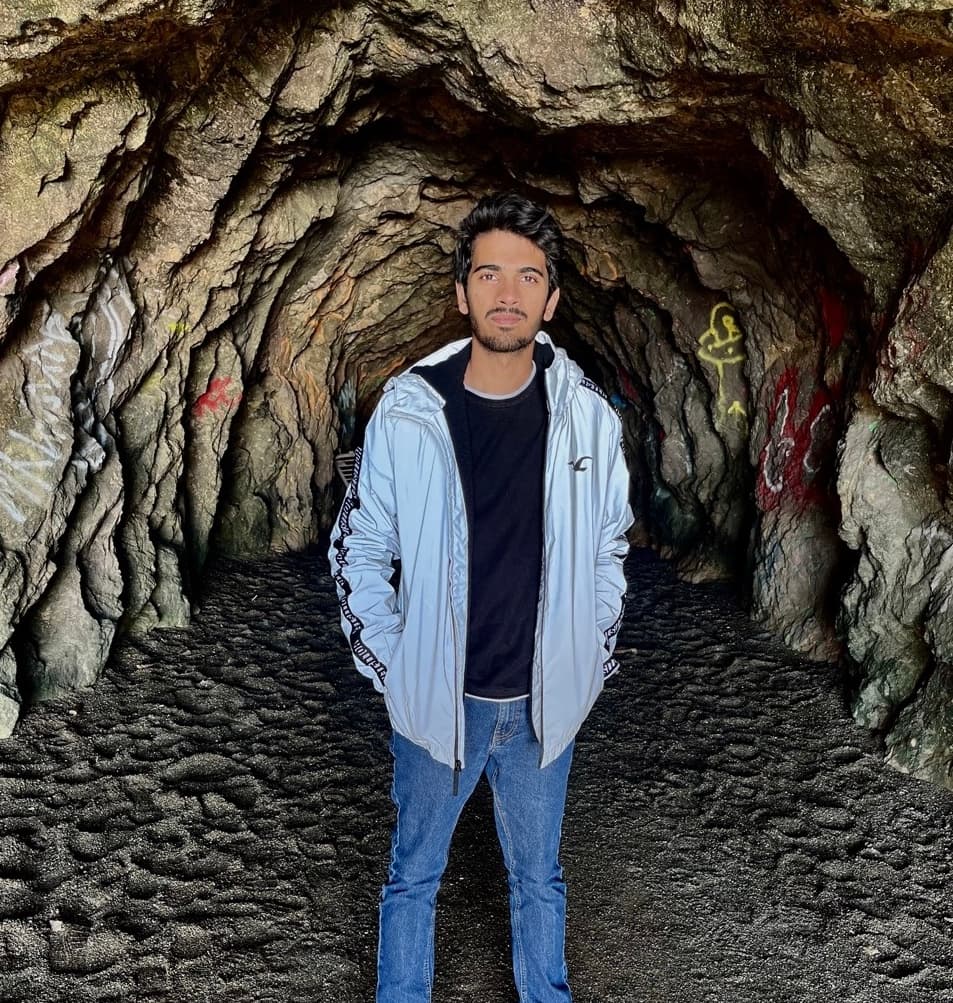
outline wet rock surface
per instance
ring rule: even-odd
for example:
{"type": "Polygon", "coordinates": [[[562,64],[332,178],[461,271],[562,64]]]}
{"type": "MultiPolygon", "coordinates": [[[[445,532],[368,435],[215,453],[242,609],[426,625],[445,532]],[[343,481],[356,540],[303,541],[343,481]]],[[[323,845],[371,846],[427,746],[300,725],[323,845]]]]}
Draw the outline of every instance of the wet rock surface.
{"type": "MultiPolygon", "coordinates": [[[[193,626],[123,639],[100,683],[72,704],[57,699],[27,714],[15,738],[0,744],[0,993],[2,1001],[361,1001],[373,999],[377,893],[385,872],[391,817],[386,721],[380,701],[351,667],[337,628],[337,606],[323,557],[314,553],[255,562],[219,562],[193,626]]],[[[630,600],[618,651],[624,668],[598,703],[577,744],[562,853],[570,888],[568,953],[576,998],[582,1003],[765,1001],[933,1002],[953,991],[953,917],[948,892],[953,862],[950,794],[883,768],[874,742],[856,731],[832,667],[791,654],[751,625],[722,585],[687,585],[647,551],[629,560],[630,600]]],[[[481,786],[462,818],[439,902],[436,1001],[510,1003],[505,882],[486,788],[481,786]]]]}

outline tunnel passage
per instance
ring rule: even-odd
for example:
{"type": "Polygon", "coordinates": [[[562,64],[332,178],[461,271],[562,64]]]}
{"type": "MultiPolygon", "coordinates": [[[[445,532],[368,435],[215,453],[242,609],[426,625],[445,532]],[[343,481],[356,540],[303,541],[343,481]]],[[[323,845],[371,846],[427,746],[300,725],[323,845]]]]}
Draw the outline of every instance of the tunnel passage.
{"type": "Polygon", "coordinates": [[[733,5],[557,0],[453,8],[378,0],[319,10],[195,2],[185,9],[139,0],[117,15],[91,10],[12,27],[2,49],[0,420],[0,730],[9,734],[25,703],[93,683],[118,631],[187,623],[210,551],[247,555],[306,548],[322,535],[339,500],[333,456],[353,446],[386,378],[467,329],[453,302],[450,264],[454,227],[482,192],[515,187],[550,206],[567,236],[562,301],[550,331],[620,407],[629,451],[638,541],[656,546],[691,580],[731,578],[750,596],[752,613],[795,649],[848,664],[857,720],[885,734],[891,763],[948,784],[953,742],[944,708],[950,693],[953,516],[950,512],[951,277],[950,20],[943,12],[790,2],[752,15],[733,5]]]}

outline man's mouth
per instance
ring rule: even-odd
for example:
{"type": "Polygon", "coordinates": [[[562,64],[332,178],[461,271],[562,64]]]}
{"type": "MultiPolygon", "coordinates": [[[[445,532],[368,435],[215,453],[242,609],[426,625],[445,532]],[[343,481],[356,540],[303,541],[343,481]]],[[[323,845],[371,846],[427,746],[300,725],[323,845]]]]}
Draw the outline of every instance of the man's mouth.
{"type": "Polygon", "coordinates": [[[514,326],[519,323],[525,318],[525,314],[505,311],[492,311],[488,316],[497,326],[506,327],[514,326]]]}

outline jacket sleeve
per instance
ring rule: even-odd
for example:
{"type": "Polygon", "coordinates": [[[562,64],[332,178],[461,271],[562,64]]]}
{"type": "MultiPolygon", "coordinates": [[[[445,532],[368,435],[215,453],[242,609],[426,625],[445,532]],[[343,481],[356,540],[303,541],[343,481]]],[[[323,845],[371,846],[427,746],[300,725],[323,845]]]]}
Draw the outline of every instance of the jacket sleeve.
{"type": "Polygon", "coordinates": [[[623,563],[628,552],[627,531],[633,522],[633,514],[629,502],[629,476],[621,440],[621,423],[614,412],[611,417],[611,440],[608,444],[609,459],[605,501],[595,570],[596,584],[596,614],[604,655],[604,679],[612,675],[620,668],[613,655],[623,615],[627,585],[623,569],[623,563]]]}
{"type": "Polygon", "coordinates": [[[363,448],[356,449],[353,475],[332,533],[329,557],[340,606],[342,628],[351,648],[355,664],[360,673],[370,678],[376,690],[382,693],[388,664],[402,629],[402,618],[391,579],[394,571],[392,560],[400,556],[396,516],[393,458],[383,418],[383,406],[379,403],[368,424],[363,448]]]}

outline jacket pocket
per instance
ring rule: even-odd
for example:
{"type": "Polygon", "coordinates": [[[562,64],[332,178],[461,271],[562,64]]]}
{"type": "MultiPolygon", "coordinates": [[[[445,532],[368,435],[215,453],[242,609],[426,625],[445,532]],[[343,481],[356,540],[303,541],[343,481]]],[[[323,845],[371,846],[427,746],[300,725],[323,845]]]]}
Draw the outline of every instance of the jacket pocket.
{"type": "Polygon", "coordinates": [[[396,644],[384,680],[384,700],[392,728],[405,737],[412,738],[412,731],[410,717],[408,710],[407,675],[404,660],[404,638],[402,634],[396,644]]]}

